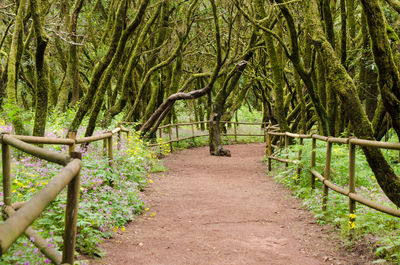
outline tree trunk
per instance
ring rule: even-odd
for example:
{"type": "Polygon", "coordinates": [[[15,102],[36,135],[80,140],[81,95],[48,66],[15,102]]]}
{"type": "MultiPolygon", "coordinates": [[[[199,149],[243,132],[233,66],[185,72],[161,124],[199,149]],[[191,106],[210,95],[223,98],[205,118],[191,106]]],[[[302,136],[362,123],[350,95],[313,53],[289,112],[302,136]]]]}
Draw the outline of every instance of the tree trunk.
{"type": "MultiPolygon", "coordinates": [[[[315,16],[318,9],[316,0],[305,1],[305,5],[308,9],[307,18],[312,26],[312,36],[314,44],[325,63],[327,67],[327,78],[331,89],[337,93],[341,100],[347,115],[353,127],[354,132],[357,137],[361,139],[368,139],[373,140],[373,130],[366,114],[363,109],[361,102],[356,92],[356,88],[354,83],[342,65],[335,51],[323,34],[321,22],[315,16]]],[[[381,153],[380,149],[369,147],[362,147],[364,153],[371,168],[375,174],[377,180],[382,189],[391,201],[400,207],[400,181],[381,153]]]]}
{"type": "Polygon", "coordinates": [[[39,12],[39,6],[36,0],[30,0],[30,4],[31,14],[33,19],[36,41],[35,65],[36,67],[35,71],[36,81],[36,95],[35,114],[33,132],[33,136],[44,136],[45,132],[47,115],[48,99],[48,92],[50,84],[48,69],[48,66],[45,57],[45,52],[47,45],[48,41],[48,37],[44,31],[41,22],[41,18],[39,12]]]}
{"type": "Polygon", "coordinates": [[[22,109],[18,103],[17,96],[18,79],[19,73],[20,59],[22,54],[23,42],[23,20],[24,16],[25,0],[20,0],[18,4],[17,14],[15,18],[14,31],[12,37],[12,41],[9,55],[7,73],[7,87],[8,105],[7,107],[8,111],[8,115],[13,125],[16,134],[27,134],[22,121],[21,113],[22,109]]]}

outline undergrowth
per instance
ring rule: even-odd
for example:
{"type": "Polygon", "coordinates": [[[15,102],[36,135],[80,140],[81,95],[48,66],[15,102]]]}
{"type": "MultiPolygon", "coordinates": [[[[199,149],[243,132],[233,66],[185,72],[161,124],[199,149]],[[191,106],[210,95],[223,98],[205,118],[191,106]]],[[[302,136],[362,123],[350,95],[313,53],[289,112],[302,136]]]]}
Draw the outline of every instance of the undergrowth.
{"type": "MultiPolygon", "coordinates": [[[[148,182],[152,182],[148,173],[165,170],[160,161],[156,158],[156,154],[147,147],[146,143],[141,140],[138,135],[132,131],[128,141],[125,135],[119,150],[117,150],[116,136],[114,139],[114,168],[109,167],[101,142],[94,142],[84,151],[82,163],[80,196],[77,226],[78,230],[76,246],[77,253],[92,256],[103,256],[99,244],[106,238],[112,237],[115,232],[121,233],[125,232],[125,225],[147,209],[146,204],[141,192],[148,182]]],[[[38,191],[60,172],[63,167],[27,156],[11,148],[12,166],[12,202],[18,202],[27,201],[38,191]]],[[[45,210],[38,220],[33,223],[32,227],[52,246],[61,252],[62,250],[66,200],[66,188],[45,210]]],[[[0,264],[43,264],[50,263],[33,244],[32,240],[21,236],[0,259],[0,264]]],[[[64,137],[66,132],[64,126],[69,118],[67,113],[65,120],[50,117],[47,136],[58,137],[64,137]]],[[[60,146],[48,146],[44,148],[67,153],[66,147],[60,146]]],[[[10,131],[11,127],[4,121],[0,119],[0,131],[10,131]]],[[[83,136],[83,129],[78,130],[78,136],[83,136]]],[[[77,261],[77,264],[88,264],[84,261],[77,261]]],[[[2,191],[2,184],[0,184],[0,196],[3,196],[2,191]]],[[[0,206],[4,203],[1,199],[0,206]]]]}
{"type": "MultiPolygon", "coordinates": [[[[329,193],[326,212],[322,208],[322,200],[323,188],[320,181],[315,178],[315,189],[311,191],[311,175],[310,171],[311,153],[311,139],[306,139],[303,147],[299,145],[293,145],[286,150],[282,150],[279,155],[284,158],[288,154],[290,160],[297,160],[298,150],[302,149],[302,157],[301,162],[302,170],[299,176],[297,172],[297,166],[291,163],[287,169],[280,162],[273,162],[273,167],[278,169],[275,180],[292,190],[293,195],[303,200],[303,205],[313,213],[318,223],[322,225],[328,223],[338,229],[349,247],[358,241],[365,242],[375,254],[376,259],[375,263],[383,263],[392,262],[400,265],[400,224],[398,218],[380,212],[358,203],[355,216],[349,216],[349,198],[329,189],[329,193]],[[355,218],[355,222],[351,221],[349,217],[355,218]]],[[[371,170],[361,149],[357,147],[356,156],[356,193],[384,205],[396,208],[394,204],[387,198],[379,186],[371,170]]],[[[347,145],[340,145],[333,145],[331,168],[331,181],[337,185],[346,189],[348,188],[348,150],[347,145]]],[[[316,170],[322,174],[324,169],[326,150],[326,143],[317,140],[316,157],[316,170]]],[[[400,173],[399,156],[399,151],[387,150],[381,150],[396,172],[400,173]]]]}

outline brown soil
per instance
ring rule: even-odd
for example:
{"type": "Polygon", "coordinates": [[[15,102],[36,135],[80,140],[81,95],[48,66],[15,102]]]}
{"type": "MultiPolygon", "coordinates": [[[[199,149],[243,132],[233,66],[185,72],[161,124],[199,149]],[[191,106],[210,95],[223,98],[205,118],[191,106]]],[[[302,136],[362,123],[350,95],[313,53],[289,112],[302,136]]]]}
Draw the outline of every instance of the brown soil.
{"type": "Polygon", "coordinates": [[[303,208],[300,202],[291,196],[289,191],[277,184],[265,173],[266,167],[262,161],[265,147],[261,144],[229,146],[233,157],[216,157],[210,156],[206,147],[186,150],[175,153],[164,159],[168,172],[156,174],[152,177],[154,183],[149,186],[146,193],[151,208],[146,214],[130,224],[123,233],[118,234],[112,239],[104,241],[102,247],[107,253],[106,259],[92,260],[90,264],[143,264],[147,265],[156,264],[176,265],[181,264],[207,265],[212,264],[305,264],[369,264],[370,260],[359,253],[350,253],[343,250],[337,237],[329,227],[318,226],[310,213],[303,208]]]}

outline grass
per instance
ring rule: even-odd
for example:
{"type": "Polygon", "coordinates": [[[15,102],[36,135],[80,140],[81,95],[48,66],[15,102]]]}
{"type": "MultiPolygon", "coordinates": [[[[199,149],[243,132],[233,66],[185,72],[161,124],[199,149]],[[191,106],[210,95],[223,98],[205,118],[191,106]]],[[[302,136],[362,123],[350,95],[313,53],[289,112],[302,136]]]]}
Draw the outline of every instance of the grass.
{"type": "MultiPolygon", "coordinates": [[[[358,241],[366,242],[377,258],[376,263],[387,262],[400,263],[400,224],[398,218],[380,212],[358,203],[355,216],[349,216],[348,210],[349,204],[349,198],[330,190],[329,194],[326,212],[322,210],[322,196],[323,188],[320,181],[316,181],[315,191],[311,191],[311,175],[310,171],[311,151],[311,140],[305,140],[304,146],[294,145],[288,148],[289,159],[296,160],[298,151],[302,147],[303,155],[301,161],[303,168],[301,175],[297,175],[297,166],[291,164],[287,169],[277,162],[273,162],[273,167],[278,169],[275,178],[276,182],[282,183],[292,191],[294,195],[303,200],[303,205],[313,213],[319,224],[329,223],[339,230],[349,247],[358,241]],[[355,218],[355,222],[350,221],[349,217],[355,218]]],[[[384,205],[395,208],[394,204],[389,200],[381,190],[370,168],[362,151],[357,147],[356,156],[356,193],[384,205]]],[[[348,188],[348,149],[346,145],[335,145],[333,147],[331,167],[331,178],[333,183],[346,189],[348,188]]],[[[316,152],[316,171],[323,173],[325,163],[326,143],[317,140],[318,145],[316,152]]],[[[391,164],[397,174],[400,172],[400,165],[398,164],[399,152],[391,150],[382,150],[386,158],[391,164]]],[[[283,150],[280,155],[284,156],[287,151],[283,150]]]]}

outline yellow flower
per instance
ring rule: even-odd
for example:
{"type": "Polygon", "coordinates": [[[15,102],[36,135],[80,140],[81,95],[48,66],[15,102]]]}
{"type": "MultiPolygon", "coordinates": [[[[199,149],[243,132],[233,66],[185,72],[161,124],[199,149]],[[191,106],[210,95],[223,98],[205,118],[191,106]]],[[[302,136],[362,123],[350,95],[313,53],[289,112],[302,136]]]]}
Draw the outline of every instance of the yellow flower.
{"type": "Polygon", "coordinates": [[[150,210],[149,208],[145,208],[145,210],[146,212],[150,210]]]}
{"type": "Polygon", "coordinates": [[[153,217],[157,214],[155,213],[153,213],[149,216],[152,217],[153,217]]]}
{"type": "Polygon", "coordinates": [[[125,232],[125,227],[122,227],[121,230],[123,232],[125,232]]]}
{"type": "Polygon", "coordinates": [[[153,180],[151,179],[149,179],[149,183],[153,183],[153,180]]]}
{"type": "Polygon", "coordinates": [[[356,218],[356,214],[349,214],[349,218],[351,219],[355,219],[356,218]]]}

